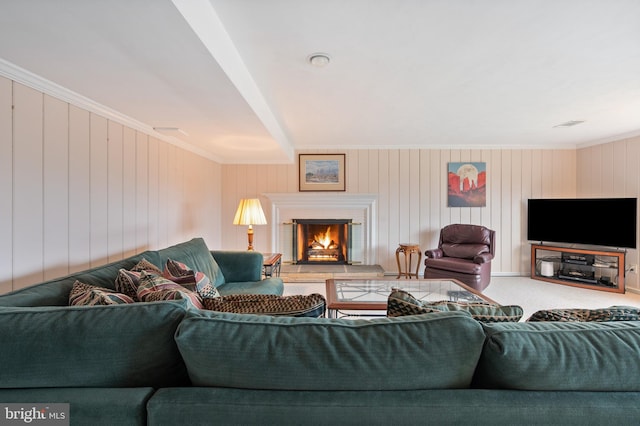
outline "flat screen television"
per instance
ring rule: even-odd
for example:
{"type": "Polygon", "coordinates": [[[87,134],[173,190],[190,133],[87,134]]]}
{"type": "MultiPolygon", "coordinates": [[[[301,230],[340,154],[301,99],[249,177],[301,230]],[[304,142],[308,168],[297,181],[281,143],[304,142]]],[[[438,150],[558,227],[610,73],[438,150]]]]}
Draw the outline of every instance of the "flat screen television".
{"type": "Polygon", "coordinates": [[[579,199],[528,199],[528,209],[527,237],[529,241],[533,241],[578,244],[635,249],[637,245],[637,198],[583,198],[579,199]]]}

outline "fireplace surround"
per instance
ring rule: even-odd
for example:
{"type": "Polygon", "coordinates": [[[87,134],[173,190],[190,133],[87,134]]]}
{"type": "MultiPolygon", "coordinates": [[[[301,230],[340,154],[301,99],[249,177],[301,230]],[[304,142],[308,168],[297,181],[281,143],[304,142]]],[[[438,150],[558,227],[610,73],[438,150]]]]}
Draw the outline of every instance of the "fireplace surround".
{"type": "Polygon", "coordinates": [[[283,254],[283,263],[295,263],[292,245],[293,219],[318,219],[337,218],[351,220],[352,225],[351,252],[348,257],[348,261],[355,264],[374,265],[378,263],[376,248],[377,242],[377,194],[359,194],[326,192],[328,193],[268,193],[262,194],[269,201],[265,204],[265,208],[270,210],[269,224],[272,250],[283,254]]]}
{"type": "Polygon", "coordinates": [[[293,219],[293,233],[292,237],[293,259],[293,264],[351,264],[351,233],[352,219],[293,219]]]}

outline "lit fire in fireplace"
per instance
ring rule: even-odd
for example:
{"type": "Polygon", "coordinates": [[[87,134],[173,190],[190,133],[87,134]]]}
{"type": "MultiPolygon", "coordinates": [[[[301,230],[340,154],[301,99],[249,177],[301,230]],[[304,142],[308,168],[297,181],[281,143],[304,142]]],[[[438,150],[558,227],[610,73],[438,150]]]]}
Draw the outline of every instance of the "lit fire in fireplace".
{"type": "Polygon", "coordinates": [[[338,246],[331,237],[331,227],[329,226],[325,233],[315,234],[314,236],[314,240],[311,245],[311,248],[318,249],[334,249],[338,247],[338,246]]]}
{"type": "Polygon", "coordinates": [[[337,261],[340,255],[339,248],[339,244],[336,243],[332,237],[331,230],[331,226],[328,226],[325,232],[314,234],[313,241],[309,244],[307,254],[309,261],[337,261]]]}
{"type": "Polygon", "coordinates": [[[346,219],[292,219],[295,225],[293,230],[294,252],[294,257],[297,263],[337,263],[342,264],[347,263],[348,256],[349,228],[350,220],[346,219]]]}

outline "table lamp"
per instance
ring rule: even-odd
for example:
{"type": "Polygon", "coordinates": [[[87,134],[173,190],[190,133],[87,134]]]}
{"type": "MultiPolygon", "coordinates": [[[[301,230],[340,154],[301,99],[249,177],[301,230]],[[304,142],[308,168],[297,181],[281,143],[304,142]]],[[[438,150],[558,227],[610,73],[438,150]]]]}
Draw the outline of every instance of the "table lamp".
{"type": "Polygon", "coordinates": [[[263,211],[259,199],[241,199],[233,221],[233,225],[248,225],[248,250],[253,252],[253,225],[262,225],[267,224],[267,222],[263,211]]]}

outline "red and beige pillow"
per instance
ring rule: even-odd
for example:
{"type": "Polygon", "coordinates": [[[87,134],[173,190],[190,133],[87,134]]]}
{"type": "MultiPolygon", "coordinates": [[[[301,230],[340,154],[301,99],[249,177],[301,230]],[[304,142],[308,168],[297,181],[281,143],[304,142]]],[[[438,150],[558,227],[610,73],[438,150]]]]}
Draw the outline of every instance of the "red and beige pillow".
{"type": "Polygon", "coordinates": [[[127,304],[133,303],[136,301],[124,294],[105,288],[83,283],[79,281],[75,281],[69,296],[69,306],[84,306],[104,305],[127,304]]]}

